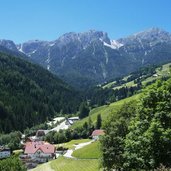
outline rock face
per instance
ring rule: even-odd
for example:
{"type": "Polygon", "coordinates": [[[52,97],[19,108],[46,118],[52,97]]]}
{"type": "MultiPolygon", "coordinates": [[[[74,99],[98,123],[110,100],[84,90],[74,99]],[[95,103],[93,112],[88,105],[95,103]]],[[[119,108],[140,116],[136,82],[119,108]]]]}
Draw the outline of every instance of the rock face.
{"type": "Polygon", "coordinates": [[[18,51],[18,50],[14,42],[10,40],[6,40],[2,39],[1,41],[0,39],[0,46],[2,46],[10,50],[14,51],[18,51]]]}
{"type": "Polygon", "coordinates": [[[10,47],[10,49],[16,51],[16,48],[21,52],[28,56],[32,60],[41,65],[50,71],[56,74],[66,81],[74,86],[79,87],[86,87],[90,85],[101,83],[106,81],[123,75],[136,70],[141,67],[152,64],[159,64],[165,62],[171,61],[171,35],[167,32],[157,28],[153,28],[130,36],[126,38],[122,38],[117,40],[110,40],[106,32],[91,30],[87,32],[81,33],[72,33],[74,32],[67,33],[60,37],[56,40],[51,42],[35,40],[26,42],[15,46],[7,46],[8,44],[3,44],[6,48],[10,47]]]}

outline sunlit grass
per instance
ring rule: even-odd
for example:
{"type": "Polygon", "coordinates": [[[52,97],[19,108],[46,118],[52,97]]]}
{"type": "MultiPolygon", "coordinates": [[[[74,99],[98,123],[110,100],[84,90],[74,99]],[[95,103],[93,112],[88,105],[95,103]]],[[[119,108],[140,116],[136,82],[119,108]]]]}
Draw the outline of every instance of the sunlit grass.
{"type": "Polygon", "coordinates": [[[54,146],[58,147],[62,147],[70,149],[74,149],[76,147],[74,146],[81,143],[85,143],[91,141],[90,139],[79,139],[77,140],[72,140],[66,143],[57,144],[54,146]]]}
{"type": "MultiPolygon", "coordinates": [[[[137,100],[139,98],[140,94],[137,94],[128,98],[123,99],[119,101],[109,104],[111,105],[106,105],[99,107],[96,108],[91,110],[90,113],[91,120],[92,120],[94,124],[96,123],[97,115],[101,113],[102,121],[105,121],[109,116],[120,108],[123,104],[128,102],[132,100],[137,100]]],[[[74,128],[82,126],[85,122],[88,122],[89,117],[87,117],[83,119],[79,121],[75,122],[71,128],[74,128]]]]}
{"type": "Polygon", "coordinates": [[[98,141],[94,142],[82,148],[75,151],[74,151],[72,156],[80,159],[99,159],[101,155],[100,147],[100,143],[101,142],[98,141]]]}

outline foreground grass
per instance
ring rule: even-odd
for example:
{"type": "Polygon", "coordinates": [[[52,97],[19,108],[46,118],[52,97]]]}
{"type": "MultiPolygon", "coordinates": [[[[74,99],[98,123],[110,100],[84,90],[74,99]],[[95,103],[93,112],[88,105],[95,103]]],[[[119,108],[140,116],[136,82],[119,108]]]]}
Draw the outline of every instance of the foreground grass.
{"type": "Polygon", "coordinates": [[[51,165],[51,168],[55,171],[99,171],[99,161],[95,159],[95,160],[93,159],[89,160],[85,159],[87,160],[70,159],[61,157],[62,158],[57,159],[56,161],[52,161],[50,165],[51,165]]]}
{"type": "Polygon", "coordinates": [[[60,157],[57,159],[52,161],[41,165],[36,168],[31,170],[32,171],[99,171],[99,160],[95,159],[93,159],[87,160],[89,159],[84,160],[74,159],[70,159],[62,157],[60,157]]]}
{"type": "MultiPolygon", "coordinates": [[[[49,163],[45,163],[40,165],[33,169],[29,170],[30,171],[54,171],[51,167],[51,162],[47,162],[49,163]]],[[[62,171],[62,170],[61,169],[61,171],[62,171]]]]}
{"type": "MultiPolygon", "coordinates": [[[[92,109],[90,112],[90,116],[94,124],[95,124],[97,117],[98,114],[101,114],[102,119],[103,123],[109,116],[120,108],[123,104],[128,102],[132,100],[138,100],[141,95],[142,94],[137,94],[135,95],[125,99],[109,104],[111,105],[106,105],[92,109]]],[[[81,126],[86,122],[88,122],[88,117],[87,117],[79,121],[75,122],[71,128],[73,128],[73,129],[81,126]]]]}
{"type": "Polygon", "coordinates": [[[72,156],[77,158],[80,159],[99,159],[101,155],[100,148],[100,143],[101,142],[97,141],[92,143],[91,144],[84,147],[73,152],[72,156]]]}
{"type": "Polygon", "coordinates": [[[72,149],[76,148],[74,147],[76,146],[73,146],[81,143],[85,143],[91,141],[90,139],[80,139],[76,140],[72,140],[66,143],[58,144],[54,145],[57,147],[61,147],[61,146],[65,148],[72,149]]]}

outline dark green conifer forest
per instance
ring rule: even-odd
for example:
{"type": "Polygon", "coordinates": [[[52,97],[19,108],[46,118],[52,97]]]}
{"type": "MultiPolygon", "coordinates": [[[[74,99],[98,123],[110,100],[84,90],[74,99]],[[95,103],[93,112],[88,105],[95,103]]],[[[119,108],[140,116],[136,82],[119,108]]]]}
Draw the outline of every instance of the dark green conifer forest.
{"type": "Polygon", "coordinates": [[[48,119],[53,117],[56,113],[72,113],[77,111],[79,106],[80,101],[80,97],[79,93],[74,90],[62,81],[52,74],[43,68],[25,61],[21,59],[17,58],[1,53],[0,54],[0,132],[9,132],[13,130],[22,130],[28,127],[29,128],[37,124],[42,123],[48,119]]]}

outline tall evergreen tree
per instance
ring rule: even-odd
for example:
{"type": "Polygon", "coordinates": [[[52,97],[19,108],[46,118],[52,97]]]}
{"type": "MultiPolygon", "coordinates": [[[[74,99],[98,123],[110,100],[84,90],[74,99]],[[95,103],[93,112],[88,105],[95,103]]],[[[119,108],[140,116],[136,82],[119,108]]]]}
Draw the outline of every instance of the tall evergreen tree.
{"type": "Polygon", "coordinates": [[[80,107],[79,108],[79,118],[81,119],[87,117],[89,114],[90,109],[89,108],[85,103],[81,103],[80,107]]]}
{"type": "Polygon", "coordinates": [[[101,114],[98,114],[97,117],[96,125],[96,129],[100,129],[102,124],[101,114]]]}

